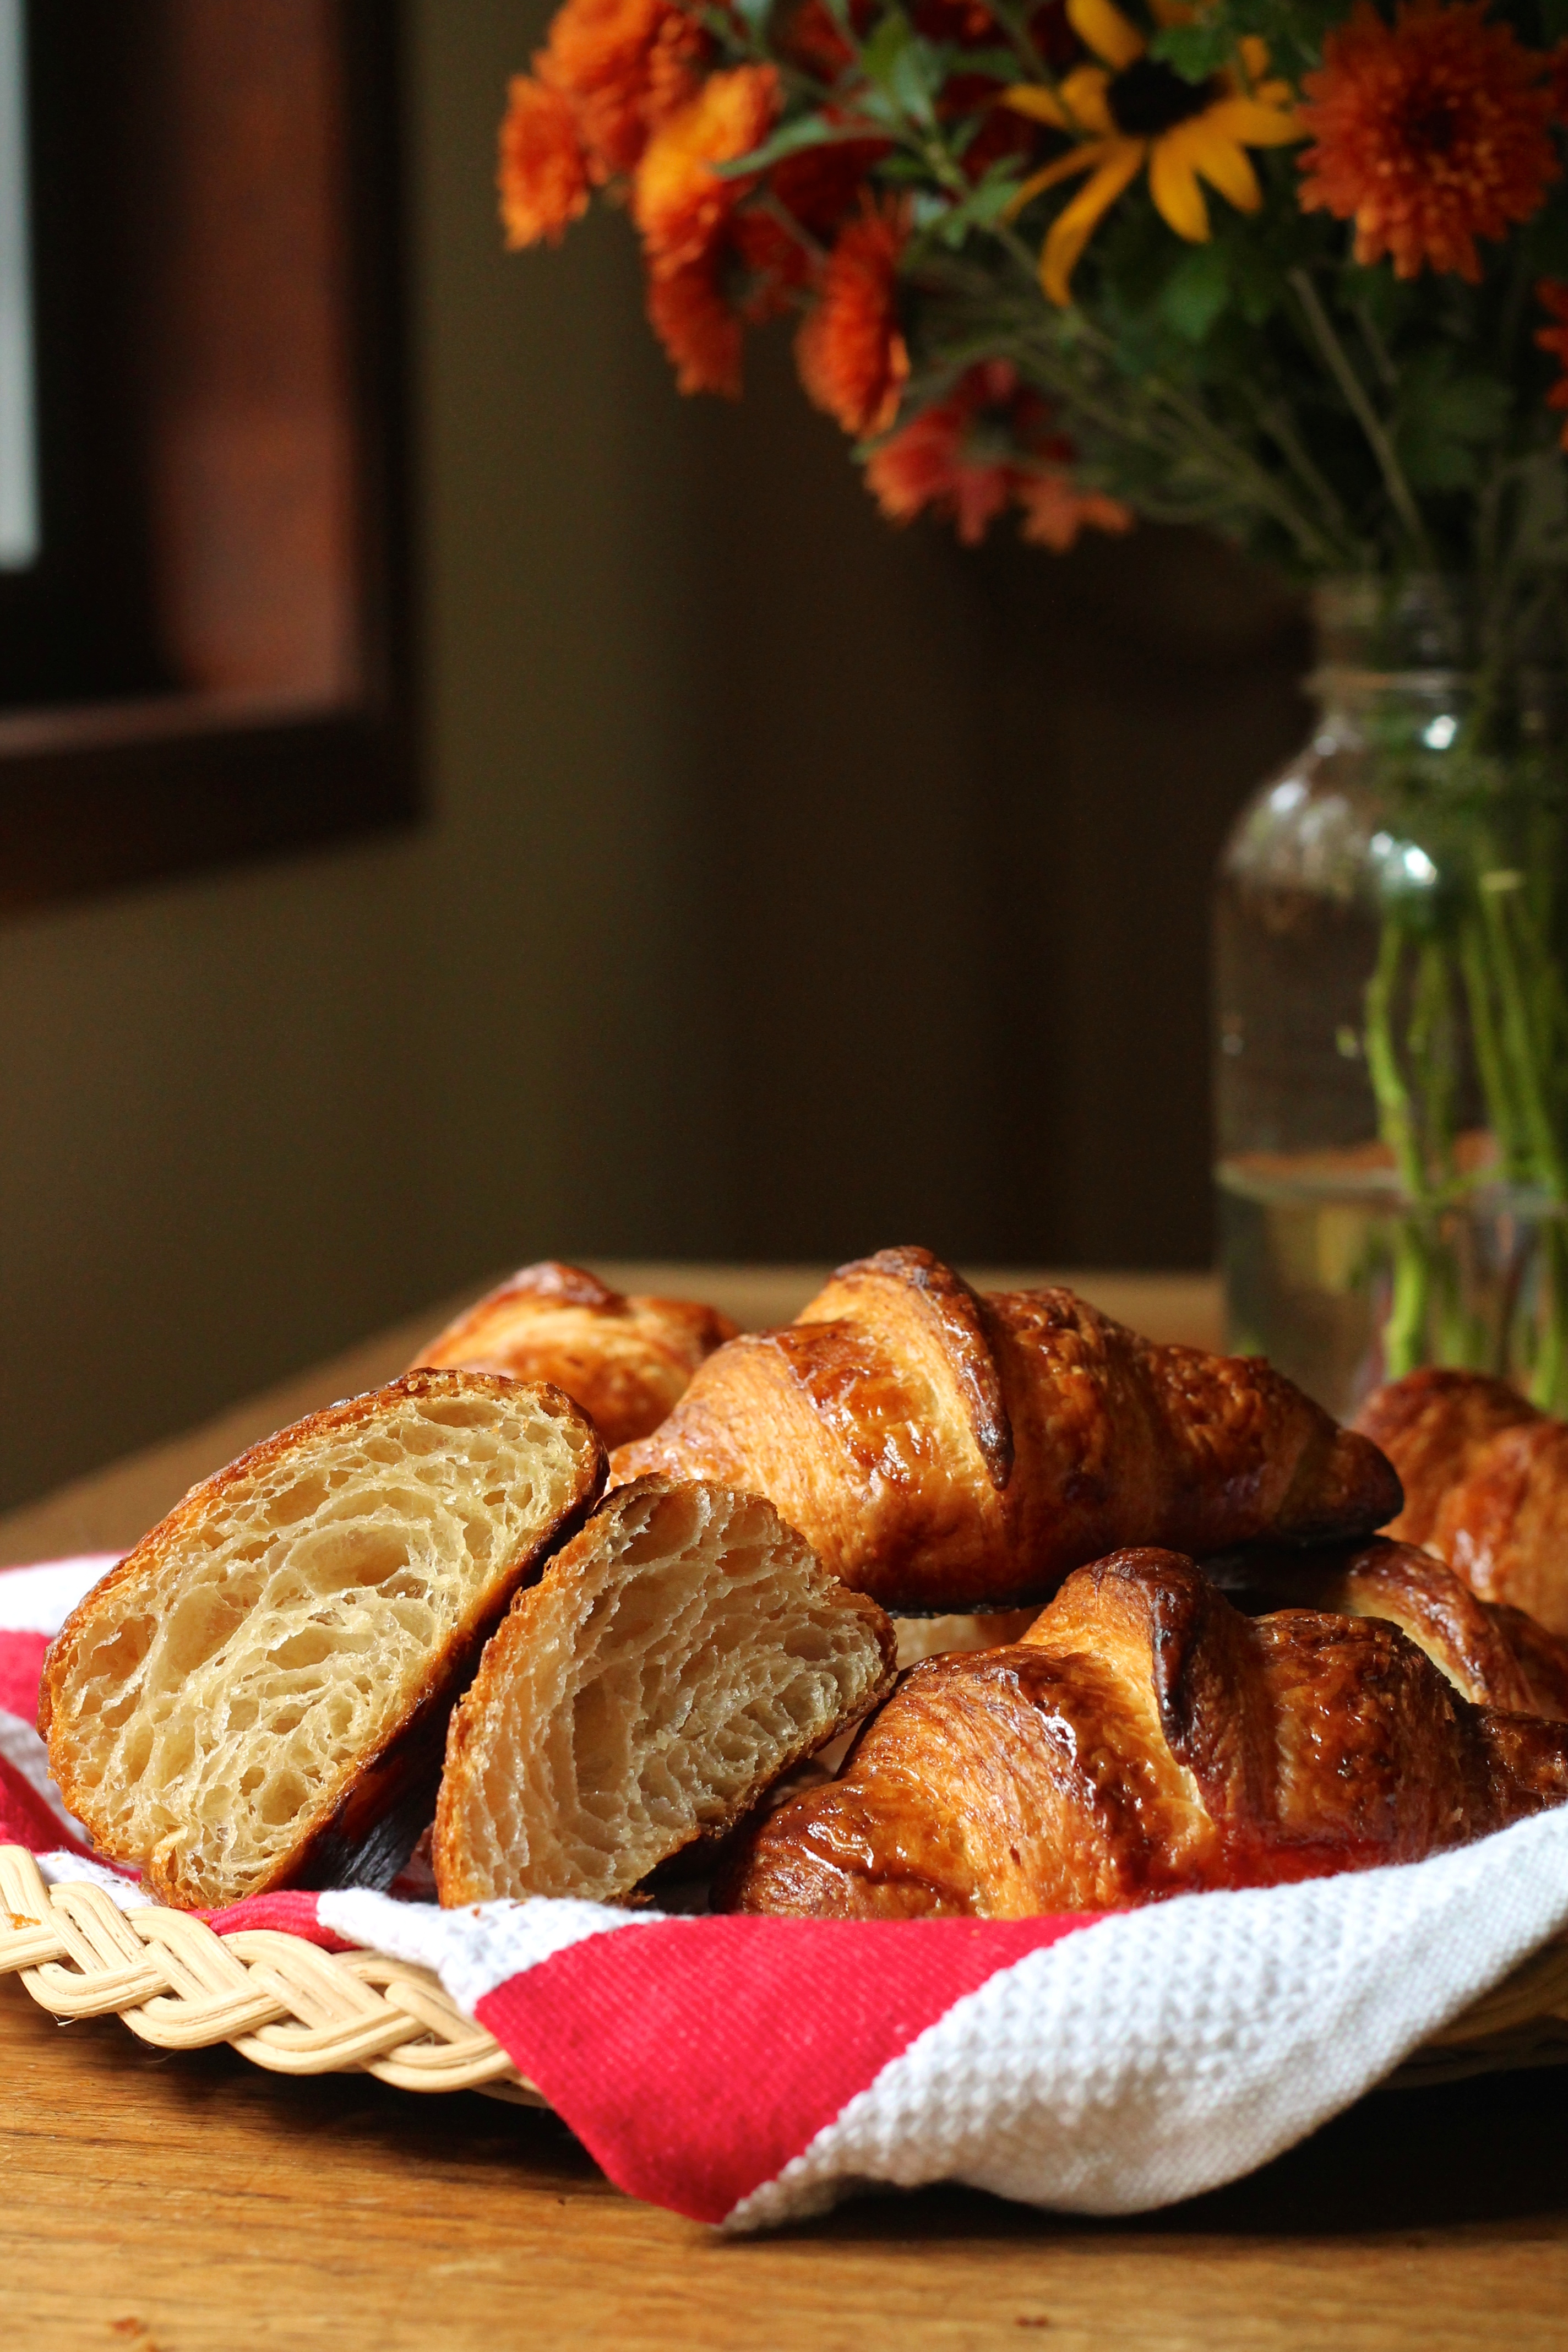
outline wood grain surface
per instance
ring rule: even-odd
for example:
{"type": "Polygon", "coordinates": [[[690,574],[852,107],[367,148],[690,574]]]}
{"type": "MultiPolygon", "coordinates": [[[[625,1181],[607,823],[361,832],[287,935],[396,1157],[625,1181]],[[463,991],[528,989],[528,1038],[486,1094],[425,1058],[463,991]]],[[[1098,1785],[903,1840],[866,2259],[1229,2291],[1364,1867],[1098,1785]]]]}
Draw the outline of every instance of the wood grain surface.
{"type": "Polygon", "coordinates": [[[1274,2352],[1286,2347],[1559,2352],[1568,2330],[1568,2076],[1535,2073],[1375,2097],[1246,2183],[1161,2215],[1110,2224],[1041,2215],[963,2190],[865,2200],[822,2221],[769,2238],[731,2242],[611,2189],[558,2121],[464,2094],[423,2101],[361,2078],[288,2081],[262,2074],[226,2051],[156,2059],[112,2020],[58,2028],[13,1983],[0,1984],[0,2340],[17,2352],[504,2352],[583,2346],[640,2352],[862,2352],[912,2346],[944,2352],[1041,2342],[1075,2352],[1274,2352]]]}
{"type": "MultiPolygon", "coordinates": [[[[1079,2352],[1278,2352],[1288,2346],[1449,2352],[1483,2345],[1556,2352],[1568,2338],[1568,2073],[1532,2072],[1374,2096],[1247,2182],[1159,2215],[1113,2223],[1042,2215],[964,2190],[873,2198],[776,2237],[733,2242],[617,2193],[555,2118],[462,2095],[420,2100],[357,2076],[299,2082],[265,2075],[226,2050],[166,2058],[145,2050],[114,2020],[57,2027],[15,1982],[0,1982],[0,2347],[51,2352],[510,2352],[510,2347],[627,2347],[627,2352],[872,2352],[911,2346],[943,2352],[1041,2342],[1079,2352]]],[[[189,1434],[0,1523],[0,1559],[128,1542],[195,1477],[280,1420],[398,1368],[445,1311],[439,1308],[189,1434]]],[[[815,1270],[658,1269],[605,1268],[713,1298],[750,1322],[775,1319],[809,1293],[815,1270]]],[[[1216,1308],[1212,1285],[1081,1276],[1089,1296],[1162,1336],[1213,1340],[1216,1308]]]]}

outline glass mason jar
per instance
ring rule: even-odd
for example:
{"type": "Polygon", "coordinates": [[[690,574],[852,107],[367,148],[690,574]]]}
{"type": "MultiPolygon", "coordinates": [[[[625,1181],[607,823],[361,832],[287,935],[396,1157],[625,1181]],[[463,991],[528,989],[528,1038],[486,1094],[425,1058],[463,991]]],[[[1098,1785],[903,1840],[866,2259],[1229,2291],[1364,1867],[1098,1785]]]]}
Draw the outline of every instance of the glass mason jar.
{"type": "Polygon", "coordinates": [[[1426,1362],[1476,1367],[1505,1375],[1542,1403],[1568,1410],[1568,995],[1564,987],[1564,669],[1540,616],[1500,644],[1478,629],[1473,599],[1447,581],[1331,583],[1318,593],[1320,719],[1307,746],[1243,810],[1222,853],[1215,905],[1215,1095],[1220,1242],[1231,1345],[1268,1355],[1331,1411],[1346,1417],[1371,1387],[1426,1362]]]}

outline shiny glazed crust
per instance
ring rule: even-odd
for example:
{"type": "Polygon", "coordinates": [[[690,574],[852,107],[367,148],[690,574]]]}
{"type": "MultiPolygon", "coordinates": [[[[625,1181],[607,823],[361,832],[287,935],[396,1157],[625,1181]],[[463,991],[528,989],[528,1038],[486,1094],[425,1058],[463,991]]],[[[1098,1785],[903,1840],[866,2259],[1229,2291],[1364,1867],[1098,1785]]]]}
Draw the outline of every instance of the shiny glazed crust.
{"type": "Polygon", "coordinates": [[[1504,1383],[1478,1373],[1425,1369],[1386,1387],[1369,1400],[1356,1421],[1394,1459],[1405,1489],[1405,1507],[1387,1532],[1422,1544],[1445,1560],[1484,1600],[1520,1608],[1555,1633],[1568,1635],[1568,1423],[1531,1406],[1504,1383]]]}
{"type": "Polygon", "coordinates": [[[902,1917],[948,1913],[999,1917],[1130,1906],[1199,1889],[1273,1884],[1417,1858],[1490,1832],[1568,1796],[1568,1725],[1471,1706],[1391,1622],[1299,1609],[1247,1619],[1185,1559],[1149,1549],[1124,1551],[1073,1575],[1021,1643],[916,1666],[858,1740],[841,1778],[784,1805],[752,1832],[720,1893],[728,1908],[811,1916],[902,1917]]]}
{"type": "Polygon", "coordinates": [[[526,1380],[552,1381],[595,1421],[608,1449],[647,1434],[665,1419],[708,1354],[735,1335],[736,1327],[717,1310],[694,1302],[618,1294],[585,1270],[546,1260],[519,1271],[442,1330],[417,1356],[418,1365],[468,1369],[526,1380]]]}
{"type": "Polygon", "coordinates": [[[622,1901],[657,1867],[696,1842],[721,1839],[787,1770],[858,1721],[891,1688],[895,1669],[894,1627],[877,1604],[830,1578],[766,1500],[710,1485],[646,1478],[614,1492],[509,1612],[451,1719],[432,1850],[438,1895],[447,1905],[536,1895],[622,1901]]]}
{"type": "Polygon", "coordinates": [[[153,1889],[175,1907],[216,1907],[277,1886],[388,1883],[433,1808],[447,1714],[516,1590],[580,1523],[603,1486],[606,1458],[595,1430],[558,1390],[457,1371],[418,1371],[286,1428],[197,1486],[77,1606],[47,1656],[38,1710],[55,1780],[102,1853],[143,1866],[153,1889]]]}
{"type": "Polygon", "coordinates": [[[843,1267],[791,1327],[737,1338],[710,1358],[658,1433],[613,1455],[614,1480],[646,1473],[707,1477],[766,1494],[836,1574],[894,1609],[950,1612],[1021,1605],[1051,1593],[1068,1572],[1121,1544],[1163,1544],[1198,1554],[1262,1537],[1301,1543],[1368,1533],[1399,1507],[1398,1481],[1375,1447],[1336,1424],[1262,1360],[1225,1358],[1144,1340],[1063,1288],[979,1295],[927,1251],[904,1247],[843,1267]]]}
{"type": "Polygon", "coordinates": [[[1289,1606],[1383,1619],[1398,1626],[1472,1704],[1568,1720],[1568,1642],[1514,1607],[1482,1601],[1452,1569],[1428,1550],[1384,1538],[1363,1545],[1297,1552],[1273,1548],[1245,1550],[1205,1566],[1237,1603],[1252,1613],[1289,1606]]]}

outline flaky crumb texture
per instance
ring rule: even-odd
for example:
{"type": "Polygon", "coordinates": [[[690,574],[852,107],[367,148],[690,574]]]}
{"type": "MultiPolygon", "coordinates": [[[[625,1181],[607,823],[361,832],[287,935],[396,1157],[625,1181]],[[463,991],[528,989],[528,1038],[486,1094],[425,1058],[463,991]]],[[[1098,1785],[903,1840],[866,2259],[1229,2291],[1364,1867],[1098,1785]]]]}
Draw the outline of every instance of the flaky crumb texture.
{"type": "Polygon", "coordinates": [[[440,1666],[490,1605],[495,1614],[540,1544],[597,1485],[597,1440],[559,1393],[460,1373],[417,1374],[369,1399],[354,1400],[253,1452],[190,1496],[76,1612],[51,1660],[46,1701],[52,1761],[70,1802],[107,1853],[148,1864],[153,1883],[177,1901],[219,1904],[279,1881],[304,1838],[439,1680],[440,1666]]]}

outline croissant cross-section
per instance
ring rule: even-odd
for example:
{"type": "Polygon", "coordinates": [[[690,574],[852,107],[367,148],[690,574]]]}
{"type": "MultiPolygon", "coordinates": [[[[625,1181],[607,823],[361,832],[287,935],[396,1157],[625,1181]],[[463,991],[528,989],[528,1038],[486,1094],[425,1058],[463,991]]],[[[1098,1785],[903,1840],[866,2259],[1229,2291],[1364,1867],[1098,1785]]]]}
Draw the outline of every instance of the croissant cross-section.
{"type": "Polygon", "coordinates": [[[387,1884],[433,1810],[447,1713],[515,1591],[580,1522],[603,1486],[605,1454],[594,1427],[558,1390],[448,1370],[414,1372],[381,1390],[330,1407],[257,1446],[197,1487],[87,1595],[68,1620],[45,1662],[40,1716],[56,1781],[104,1853],[144,1866],[155,1892],[176,1907],[220,1906],[282,1885],[387,1884]]]}
{"type": "Polygon", "coordinates": [[[891,1687],[895,1654],[893,1627],[875,1602],[837,1584],[763,1499],[714,1486],[647,1478],[614,1492],[507,1616],[451,1721],[432,1853],[444,1904],[534,1895],[621,1900],[684,1848],[718,1839],[789,1769],[857,1720],[891,1687]]]}

